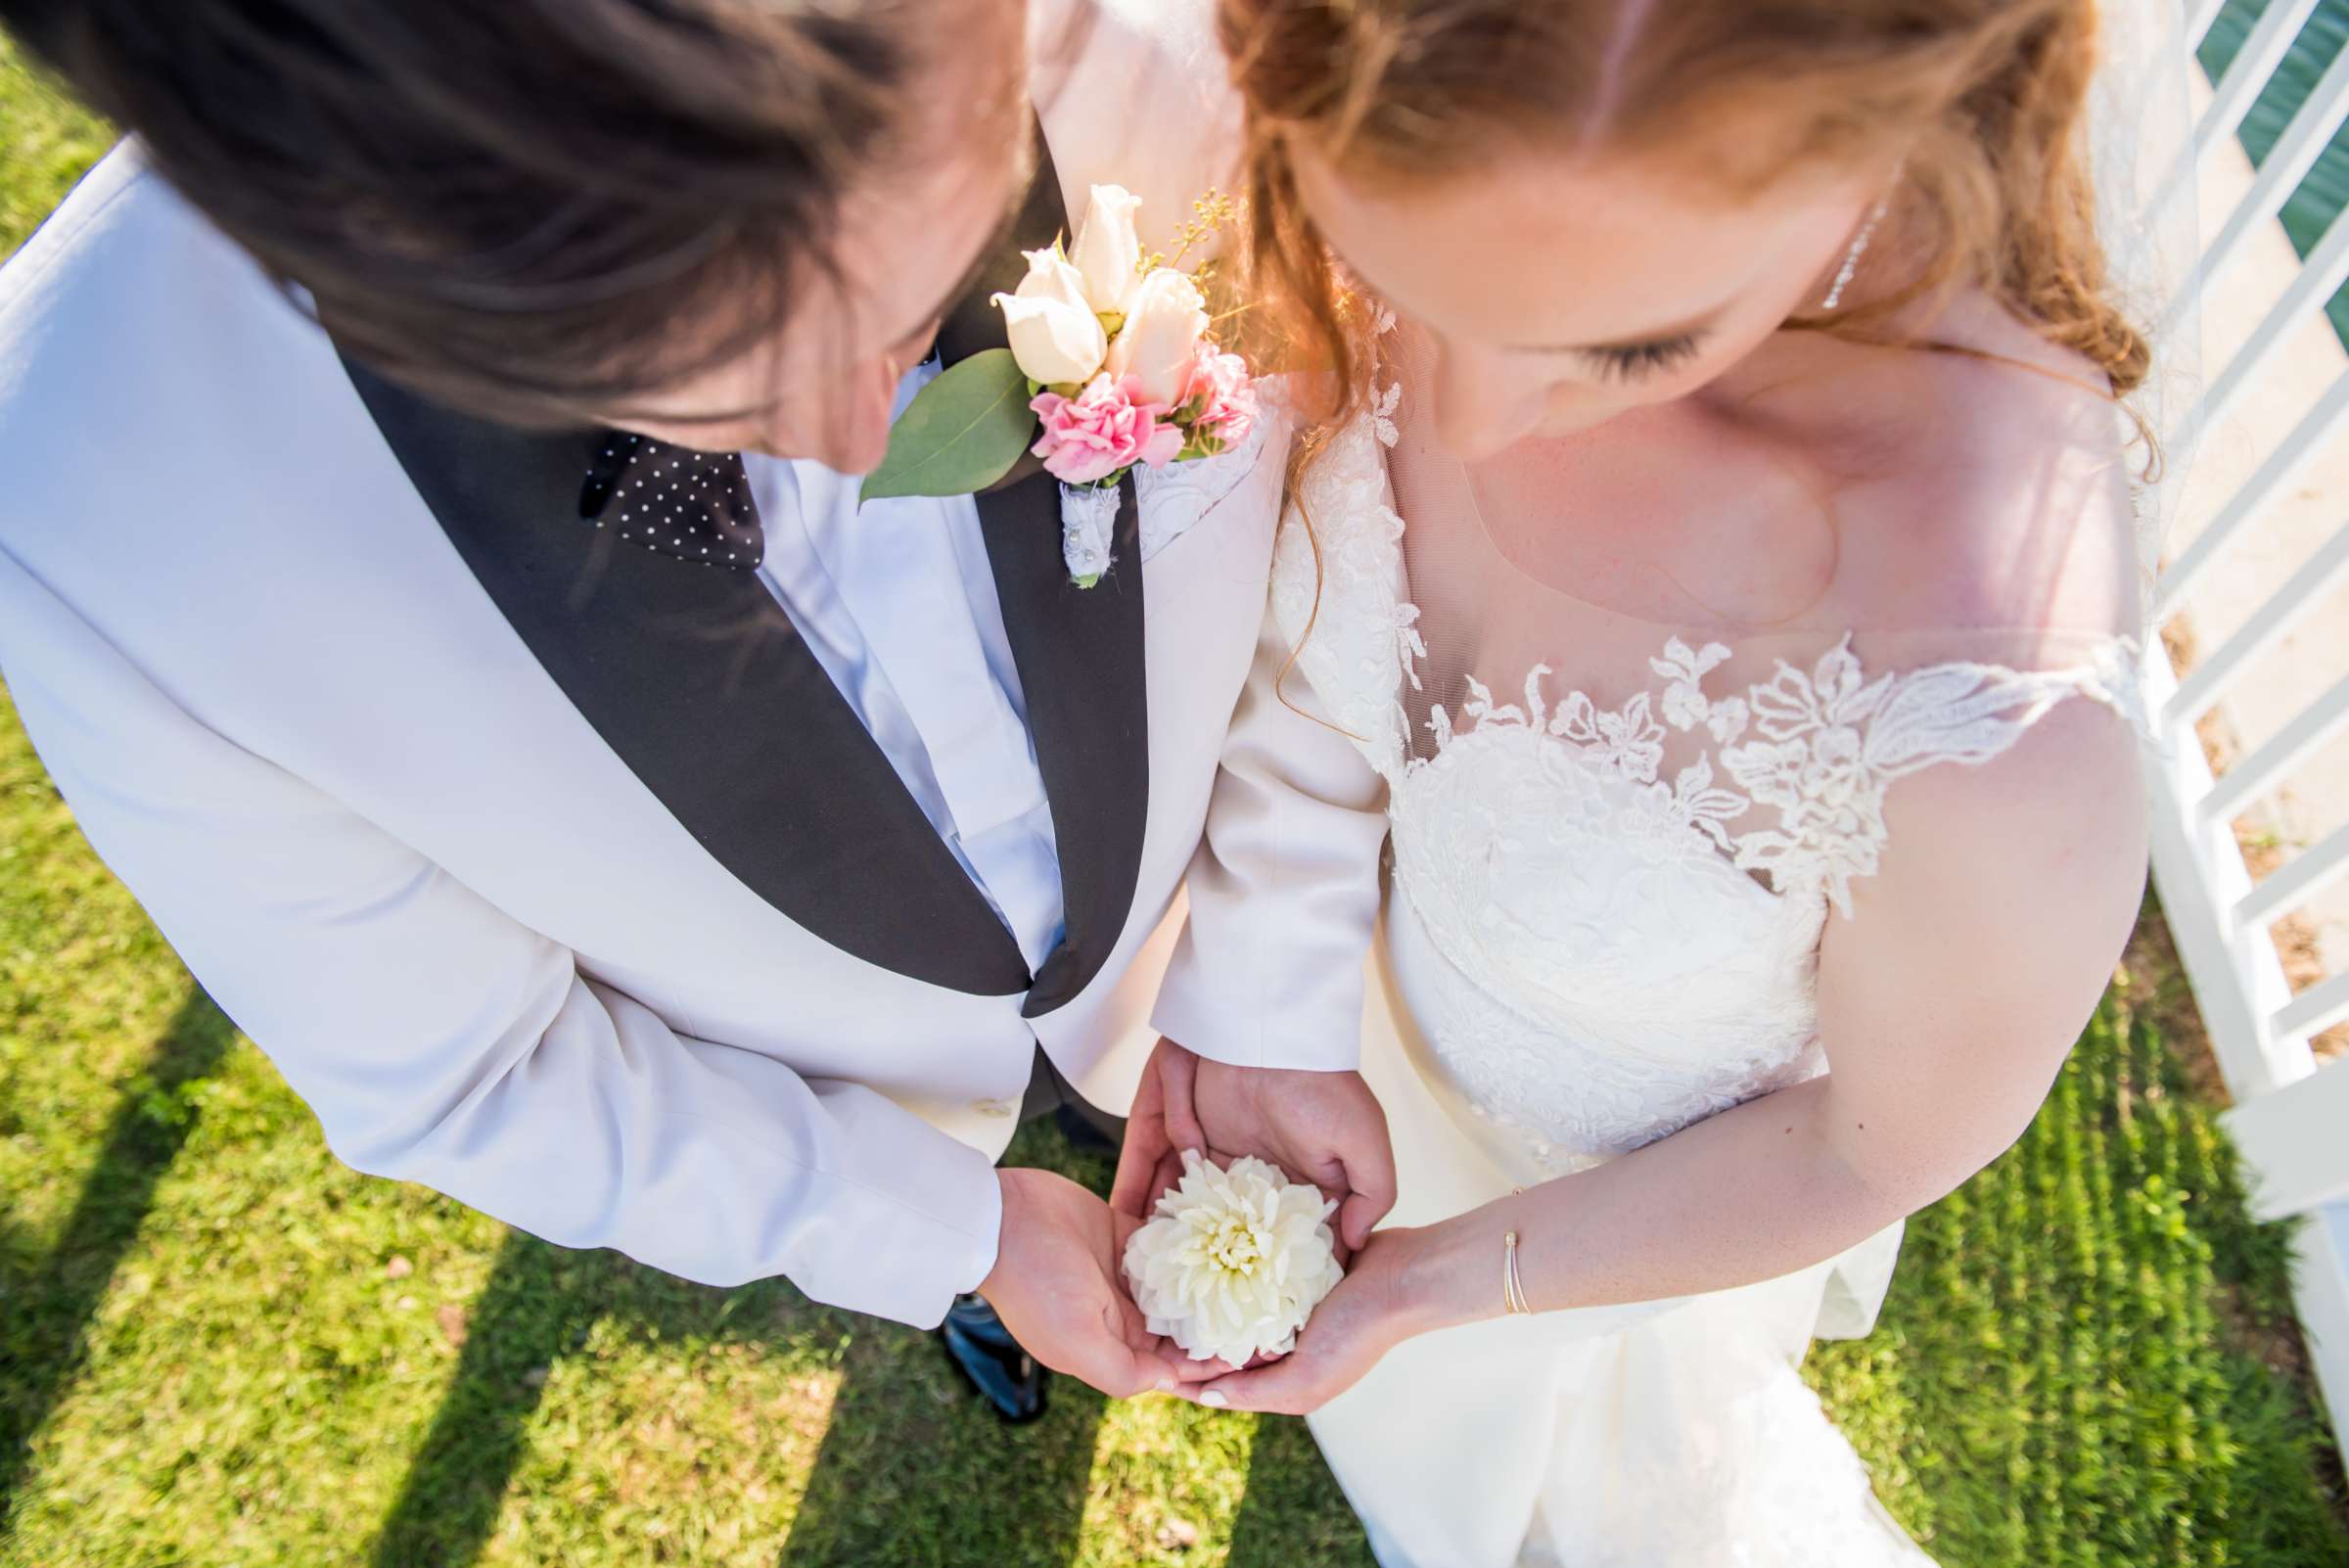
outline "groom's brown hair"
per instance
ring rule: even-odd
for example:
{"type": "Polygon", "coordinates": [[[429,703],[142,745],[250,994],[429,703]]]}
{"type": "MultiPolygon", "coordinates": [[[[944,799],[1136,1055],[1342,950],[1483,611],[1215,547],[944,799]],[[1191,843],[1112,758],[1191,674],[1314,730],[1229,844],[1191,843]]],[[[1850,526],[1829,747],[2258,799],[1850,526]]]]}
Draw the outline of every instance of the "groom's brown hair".
{"type": "Polygon", "coordinates": [[[172,184],[281,279],[300,285],[345,349],[441,400],[517,423],[566,423],[723,361],[778,330],[797,283],[824,267],[843,191],[888,152],[926,66],[921,40],[947,29],[910,26],[905,0],[828,0],[803,5],[713,0],[0,0],[4,21],[100,110],[144,138],[154,162],[172,184]]]}

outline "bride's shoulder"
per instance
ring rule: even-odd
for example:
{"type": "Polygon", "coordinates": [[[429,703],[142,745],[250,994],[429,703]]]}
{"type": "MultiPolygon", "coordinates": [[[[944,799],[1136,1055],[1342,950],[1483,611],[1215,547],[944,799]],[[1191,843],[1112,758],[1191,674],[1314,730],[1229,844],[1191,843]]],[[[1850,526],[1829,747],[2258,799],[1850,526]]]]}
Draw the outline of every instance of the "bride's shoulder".
{"type": "Polygon", "coordinates": [[[1138,220],[1146,247],[1172,252],[1175,233],[1192,215],[1192,204],[1212,190],[1233,191],[1240,171],[1243,115],[1216,37],[1214,0],[1041,0],[1030,12],[1032,92],[1070,209],[1081,213],[1092,183],[1117,183],[1143,199],[1138,220]]]}
{"type": "Polygon", "coordinates": [[[1940,874],[2003,864],[2024,884],[2053,863],[2110,906],[2132,908],[2142,867],[2143,822],[2137,808],[2143,716],[2137,682],[2143,583],[2131,478],[2145,454],[2093,367],[1986,309],[1935,336],[1954,350],[1884,354],[1870,392],[1893,433],[1843,509],[1847,571],[1838,575],[1869,673],[1894,677],[1875,722],[1898,730],[1885,744],[1908,759],[1885,804],[1889,837],[1878,898],[1929,896],[1940,874]]]}
{"type": "Polygon", "coordinates": [[[1876,405],[1900,410],[1880,450],[1865,453],[1845,506],[1846,588],[1871,622],[1917,630],[1940,629],[1960,643],[2007,633],[2023,658],[2037,639],[2055,652],[2084,639],[2136,636],[2141,630],[2142,575],[2132,480],[2149,455],[2093,366],[2041,341],[2020,323],[1986,313],[1955,321],[1946,349],[1903,352],[1884,368],[1889,395],[1876,405]]]}

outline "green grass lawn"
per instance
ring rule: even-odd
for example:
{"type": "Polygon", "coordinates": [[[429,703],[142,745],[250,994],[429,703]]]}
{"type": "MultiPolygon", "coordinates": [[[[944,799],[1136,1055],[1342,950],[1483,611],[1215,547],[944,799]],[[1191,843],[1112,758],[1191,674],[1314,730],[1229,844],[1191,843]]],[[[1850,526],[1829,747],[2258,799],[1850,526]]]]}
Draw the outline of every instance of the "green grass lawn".
{"type": "MultiPolygon", "coordinates": [[[[0,1568],[697,1564],[775,1568],[1163,1564],[1303,1568],[1369,1562],[1360,1536],[1299,1422],[1096,1400],[1065,1381],[1044,1422],[1007,1434],[962,1397],[928,1337],[813,1307],[781,1282],[725,1292],[680,1283],[614,1257],[546,1247],[422,1189],[359,1177],[334,1163],[302,1106],[207,1000],[83,843],[0,698],[0,1568]]],[[[1950,1568],[2331,1568],[2349,1560],[2336,1463],[2296,1374],[2280,1232],[2250,1224],[2212,1105],[2171,1039],[2192,1031],[2154,919],[2027,1138],[1988,1172],[1915,1221],[1882,1326],[1869,1341],[1820,1348],[1810,1370],[1895,1511],[1950,1568]]],[[[0,254],[20,242],[106,137],[36,83],[0,42],[0,254]]],[[[1106,1173],[1034,1132],[1017,1152],[1098,1182],[1106,1173]]]]}

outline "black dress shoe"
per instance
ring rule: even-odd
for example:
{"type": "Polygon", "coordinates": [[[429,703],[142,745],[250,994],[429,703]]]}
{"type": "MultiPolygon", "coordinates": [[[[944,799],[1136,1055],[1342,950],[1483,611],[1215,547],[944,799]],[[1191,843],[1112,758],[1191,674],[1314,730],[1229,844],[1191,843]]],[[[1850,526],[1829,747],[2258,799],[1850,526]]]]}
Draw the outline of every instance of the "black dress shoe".
{"type": "Polygon", "coordinates": [[[957,1297],[939,1332],[951,1363],[1005,1422],[1024,1423],[1043,1414],[1048,1372],[1021,1348],[988,1303],[976,1294],[957,1297]]]}

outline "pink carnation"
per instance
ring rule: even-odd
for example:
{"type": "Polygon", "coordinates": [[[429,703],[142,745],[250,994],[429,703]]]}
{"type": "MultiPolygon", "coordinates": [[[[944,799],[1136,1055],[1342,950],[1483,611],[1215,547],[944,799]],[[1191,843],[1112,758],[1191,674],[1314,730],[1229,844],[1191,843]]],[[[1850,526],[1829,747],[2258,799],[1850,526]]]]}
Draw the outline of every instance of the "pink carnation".
{"type": "Polygon", "coordinates": [[[1197,411],[1189,422],[1194,436],[1220,441],[1226,450],[1246,440],[1258,413],[1258,396],[1245,362],[1239,355],[1218,351],[1212,344],[1204,341],[1198,346],[1196,365],[1184,402],[1196,405],[1197,411]]]}
{"type": "Polygon", "coordinates": [[[1044,462],[1045,469],[1065,484],[1089,485],[1139,462],[1157,468],[1173,460],[1185,444],[1181,430],[1166,421],[1169,405],[1139,401],[1138,382],[1130,376],[1116,382],[1106,372],[1096,375],[1075,399],[1045,391],[1029,405],[1041,419],[1042,435],[1031,451],[1044,462]]]}

